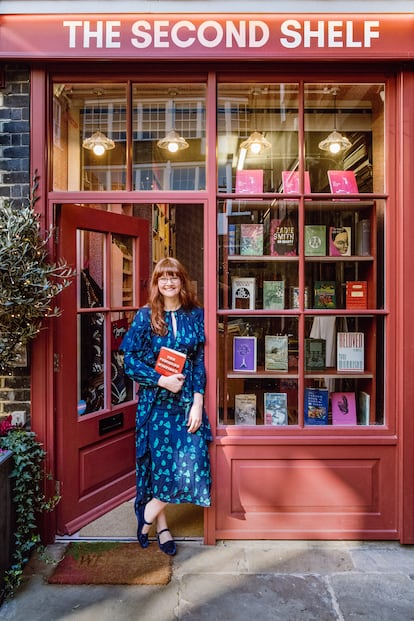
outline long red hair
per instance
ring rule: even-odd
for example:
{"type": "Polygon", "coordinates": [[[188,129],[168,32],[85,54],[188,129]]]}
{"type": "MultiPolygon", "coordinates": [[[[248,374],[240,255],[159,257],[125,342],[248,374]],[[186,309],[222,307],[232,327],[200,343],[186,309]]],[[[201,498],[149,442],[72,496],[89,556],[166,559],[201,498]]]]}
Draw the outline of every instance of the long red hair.
{"type": "Polygon", "coordinates": [[[167,334],[167,328],[164,317],[165,316],[164,299],[159,291],[158,284],[159,277],[179,277],[181,281],[181,289],[179,295],[181,307],[185,310],[190,310],[200,305],[188,274],[184,266],[176,259],[172,257],[168,257],[160,260],[156,265],[152,274],[148,304],[151,310],[151,325],[153,330],[156,334],[163,335],[167,334]]]}

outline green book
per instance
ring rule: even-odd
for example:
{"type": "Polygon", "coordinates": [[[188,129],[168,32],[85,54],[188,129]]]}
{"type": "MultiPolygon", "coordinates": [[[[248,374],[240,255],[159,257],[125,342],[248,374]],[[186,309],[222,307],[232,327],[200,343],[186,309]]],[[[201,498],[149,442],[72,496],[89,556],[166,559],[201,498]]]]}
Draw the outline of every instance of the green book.
{"type": "Polygon", "coordinates": [[[329,309],[336,308],[336,298],[335,281],[315,281],[314,290],[314,309],[329,309]]]}
{"type": "Polygon", "coordinates": [[[265,280],[263,283],[263,309],[285,309],[285,284],[283,280],[279,281],[274,281],[265,280]]]}
{"type": "Polygon", "coordinates": [[[305,371],[321,371],[326,369],[326,340],[317,338],[305,338],[305,371]]]}
{"type": "Polygon", "coordinates": [[[326,256],[326,225],[305,225],[305,256],[326,256]]]}

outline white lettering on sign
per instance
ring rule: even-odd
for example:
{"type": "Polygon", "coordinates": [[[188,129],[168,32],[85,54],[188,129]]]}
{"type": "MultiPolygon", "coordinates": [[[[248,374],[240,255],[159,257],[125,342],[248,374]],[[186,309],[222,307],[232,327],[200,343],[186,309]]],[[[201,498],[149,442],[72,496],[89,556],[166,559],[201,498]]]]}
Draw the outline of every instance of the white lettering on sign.
{"type": "Polygon", "coordinates": [[[227,49],[262,48],[268,43],[279,43],[283,48],[290,49],[301,48],[305,49],[314,48],[370,48],[374,39],[379,39],[379,20],[367,20],[359,21],[335,19],[327,20],[301,20],[293,18],[284,20],[280,25],[280,33],[276,34],[270,32],[270,26],[261,20],[228,20],[220,21],[212,19],[196,22],[186,19],[175,22],[168,19],[157,19],[153,20],[139,19],[131,24],[129,34],[122,30],[122,22],[118,20],[65,20],[62,25],[68,29],[68,48],[101,49],[119,48],[130,45],[138,49],[154,49],[189,48],[197,44],[202,47],[212,49],[222,46],[227,49]]]}
{"type": "Polygon", "coordinates": [[[379,20],[367,20],[362,23],[362,39],[357,38],[354,31],[354,22],[350,20],[343,21],[341,20],[319,20],[314,24],[309,20],[305,20],[302,24],[299,20],[293,19],[285,20],[281,25],[281,32],[284,36],[280,40],[282,46],[291,49],[299,47],[310,48],[314,42],[317,48],[326,48],[344,47],[348,48],[357,47],[369,48],[373,39],[379,39],[379,20]]]}

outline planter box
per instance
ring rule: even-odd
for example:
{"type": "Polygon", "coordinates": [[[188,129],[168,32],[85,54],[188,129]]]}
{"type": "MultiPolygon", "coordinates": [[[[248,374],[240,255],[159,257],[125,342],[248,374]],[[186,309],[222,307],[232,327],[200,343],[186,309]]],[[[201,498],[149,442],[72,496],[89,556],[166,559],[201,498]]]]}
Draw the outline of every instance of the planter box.
{"type": "Polygon", "coordinates": [[[10,568],[13,551],[14,542],[13,542],[15,526],[15,518],[12,498],[10,474],[13,467],[12,451],[1,451],[0,454],[0,550],[0,605],[3,598],[4,584],[4,573],[10,568]]]}

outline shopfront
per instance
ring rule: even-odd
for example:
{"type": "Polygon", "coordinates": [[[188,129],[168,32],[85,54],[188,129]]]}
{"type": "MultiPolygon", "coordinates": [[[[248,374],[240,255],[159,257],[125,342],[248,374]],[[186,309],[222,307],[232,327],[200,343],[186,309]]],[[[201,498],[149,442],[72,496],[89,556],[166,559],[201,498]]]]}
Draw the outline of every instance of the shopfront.
{"type": "Polygon", "coordinates": [[[45,442],[50,467],[61,484],[62,498],[48,533],[70,533],[133,495],[135,387],[124,377],[118,345],[138,306],[145,304],[152,265],[163,256],[177,256],[189,269],[206,312],[208,389],[205,404],[215,433],[211,451],[214,477],[213,506],[205,512],[205,543],[225,539],[380,539],[414,543],[413,372],[412,272],[414,128],[414,16],[410,14],[285,14],[185,13],[101,14],[0,15],[0,59],[4,66],[24,64],[30,68],[30,172],[38,181],[36,206],[45,225],[57,227],[56,243],[51,250],[77,268],[77,282],[61,295],[62,313],[34,344],[31,359],[31,424],[45,442]]]}

